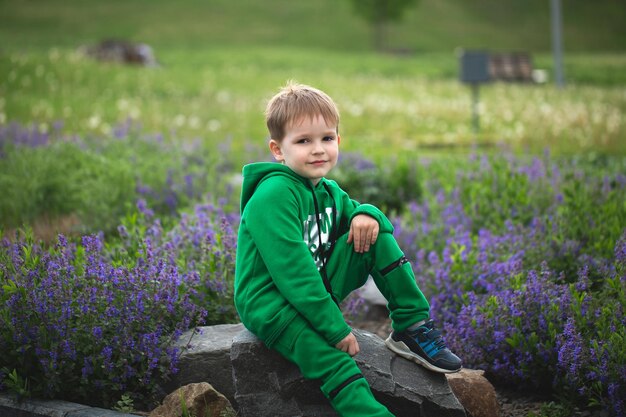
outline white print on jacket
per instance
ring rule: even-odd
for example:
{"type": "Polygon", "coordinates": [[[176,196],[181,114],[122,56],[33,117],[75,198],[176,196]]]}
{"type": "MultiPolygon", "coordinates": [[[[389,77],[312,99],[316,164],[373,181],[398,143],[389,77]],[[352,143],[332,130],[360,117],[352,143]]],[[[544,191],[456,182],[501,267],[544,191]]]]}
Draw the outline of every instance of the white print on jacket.
{"type": "MultiPolygon", "coordinates": [[[[319,237],[318,222],[316,222],[315,215],[311,214],[303,223],[303,238],[312,254],[318,269],[319,270],[323,265],[319,248],[319,237]]],[[[332,229],[333,215],[332,207],[327,207],[324,212],[320,213],[321,237],[322,244],[326,250],[330,247],[329,243],[330,233],[332,229]]]]}

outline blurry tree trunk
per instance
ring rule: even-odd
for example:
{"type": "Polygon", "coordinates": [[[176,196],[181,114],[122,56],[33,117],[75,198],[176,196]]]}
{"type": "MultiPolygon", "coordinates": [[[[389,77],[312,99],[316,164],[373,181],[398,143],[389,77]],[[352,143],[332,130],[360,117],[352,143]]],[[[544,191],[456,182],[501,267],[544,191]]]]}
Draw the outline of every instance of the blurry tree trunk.
{"type": "Polygon", "coordinates": [[[374,4],[377,9],[376,14],[376,20],[373,25],[374,33],[374,45],[377,51],[382,51],[386,49],[386,36],[385,29],[388,13],[388,0],[380,0],[374,4]]]}
{"type": "Polygon", "coordinates": [[[386,22],[382,19],[378,19],[372,26],[373,34],[373,44],[376,50],[381,52],[387,49],[387,26],[386,22]]]}
{"type": "Polygon", "coordinates": [[[375,49],[379,51],[383,51],[388,49],[388,24],[392,22],[397,22],[401,20],[408,7],[416,4],[417,0],[351,0],[354,12],[367,21],[370,25],[372,29],[372,38],[375,49]]]}

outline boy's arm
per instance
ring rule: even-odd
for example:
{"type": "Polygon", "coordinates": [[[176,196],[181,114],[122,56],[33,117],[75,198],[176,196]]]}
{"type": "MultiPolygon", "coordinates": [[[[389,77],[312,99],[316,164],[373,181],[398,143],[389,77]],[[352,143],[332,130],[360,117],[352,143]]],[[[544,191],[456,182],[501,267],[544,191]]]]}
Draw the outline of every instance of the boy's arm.
{"type": "Polygon", "coordinates": [[[360,204],[358,201],[351,199],[347,193],[337,187],[340,193],[341,211],[339,235],[346,233],[349,229],[352,221],[358,214],[365,214],[375,219],[378,223],[380,228],[379,232],[384,233],[384,232],[393,233],[394,228],[392,224],[383,212],[375,206],[370,204],[360,204]]]}
{"type": "Polygon", "coordinates": [[[269,187],[262,184],[257,190],[246,206],[246,225],[273,280],[279,291],[298,312],[303,315],[316,330],[325,337],[329,344],[334,346],[345,338],[352,331],[345,321],[341,312],[326,290],[318,270],[302,235],[302,226],[298,214],[300,208],[298,198],[286,185],[269,187]]]}
{"type": "Polygon", "coordinates": [[[349,220],[350,224],[353,218],[359,214],[363,214],[367,215],[376,219],[379,224],[380,228],[380,232],[393,233],[394,228],[391,222],[382,211],[375,206],[370,204],[359,204],[355,209],[350,216],[349,220]]]}

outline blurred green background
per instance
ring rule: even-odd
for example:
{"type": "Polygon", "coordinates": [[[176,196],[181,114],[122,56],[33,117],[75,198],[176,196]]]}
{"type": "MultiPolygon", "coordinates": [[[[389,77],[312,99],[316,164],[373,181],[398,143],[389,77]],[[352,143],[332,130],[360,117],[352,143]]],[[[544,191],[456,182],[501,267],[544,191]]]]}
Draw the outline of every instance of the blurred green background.
{"type": "Polygon", "coordinates": [[[490,149],[499,142],[519,151],[541,152],[546,147],[557,153],[624,153],[626,94],[626,4],[617,0],[562,1],[566,89],[554,88],[549,2],[545,0],[514,1],[478,0],[420,0],[407,9],[402,20],[386,25],[384,49],[375,47],[372,26],[357,15],[350,0],[331,1],[241,0],[181,1],[1,0],[0,9],[0,124],[19,123],[45,133],[62,123],[64,133],[111,137],[117,125],[131,120],[147,133],[155,133],[176,141],[199,140],[209,146],[228,145],[229,156],[238,164],[267,155],[265,147],[266,132],[262,114],[266,100],[290,78],[322,88],[335,98],[342,112],[343,150],[363,152],[375,160],[406,153],[464,152],[476,145],[490,149]],[[473,132],[471,121],[471,96],[469,87],[458,82],[460,48],[479,48],[497,52],[524,51],[531,53],[535,69],[544,69],[549,81],[544,84],[491,83],[480,88],[480,133],[473,132]],[[160,66],[152,68],[97,62],[79,51],[106,39],[118,39],[151,45],[160,66]]]}
{"type": "MultiPolygon", "coordinates": [[[[353,12],[351,1],[345,0],[290,1],[286,0],[255,1],[251,0],[186,0],[171,2],[160,0],[112,0],[105,2],[90,0],[3,0],[0,4],[0,36],[6,49],[45,48],[52,46],[74,47],[77,43],[98,41],[112,36],[150,43],[156,47],[199,48],[234,46],[275,46],[368,52],[371,48],[369,26],[353,12]]],[[[406,48],[416,52],[450,52],[457,47],[481,47],[546,52],[550,50],[550,2],[545,0],[472,0],[422,0],[407,9],[403,20],[389,28],[389,43],[391,47],[406,48]]],[[[619,0],[562,0],[565,45],[568,52],[626,51],[626,6],[619,0]]]]}
{"type": "MultiPolygon", "coordinates": [[[[108,250],[131,263],[139,248],[125,246],[155,233],[142,213],[151,211],[164,231],[184,229],[187,220],[179,215],[192,212],[194,204],[219,201],[218,209],[230,214],[237,213],[241,164],[270,158],[263,114],[266,102],[289,78],[319,87],[335,98],[341,112],[342,161],[332,173],[355,200],[371,202],[404,218],[406,244],[438,253],[450,244],[458,260],[466,247],[458,245],[447,221],[463,223],[466,215],[473,216],[475,231],[484,227],[495,233],[520,233],[519,239],[486,257],[510,259],[508,250],[526,254],[530,267],[539,270],[540,259],[552,260],[551,268],[573,271],[592,254],[610,255],[624,225],[623,183],[626,171],[626,4],[624,0],[562,0],[565,88],[557,88],[554,82],[549,0],[416,0],[400,20],[383,27],[384,43],[376,43],[376,32],[352,7],[372,0],[104,0],[0,0],[0,239],[19,229],[32,227],[35,237],[54,243],[59,231],[72,237],[104,231],[108,250]],[[522,51],[530,53],[535,67],[548,75],[547,83],[492,83],[480,86],[480,132],[473,131],[471,89],[459,81],[459,51],[465,48],[499,52],[522,51]],[[149,67],[97,61],[83,52],[107,38],[149,44],[159,65],[149,67]],[[534,217],[547,224],[542,245],[535,245],[534,217]],[[417,203],[432,207],[432,214],[417,214],[417,203]],[[120,223],[129,227],[131,240],[118,230],[120,223]],[[448,220],[448,206],[460,211],[448,220]]],[[[457,283],[471,289],[480,245],[473,245],[468,262],[456,262],[451,276],[460,278],[457,283]]],[[[606,309],[600,331],[608,331],[613,324],[614,295],[593,301],[606,309]]],[[[217,265],[210,257],[222,251],[223,240],[200,254],[209,269],[217,265]]],[[[599,318],[580,321],[585,335],[595,332],[599,318]]],[[[541,363],[538,372],[553,372],[552,363],[537,355],[541,363]]],[[[610,358],[620,358],[625,349],[615,349],[610,358]]],[[[523,285],[519,275],[511,285],[523,285]]],[[[546,343],[554,345],[554,334],[546,343]]]]}

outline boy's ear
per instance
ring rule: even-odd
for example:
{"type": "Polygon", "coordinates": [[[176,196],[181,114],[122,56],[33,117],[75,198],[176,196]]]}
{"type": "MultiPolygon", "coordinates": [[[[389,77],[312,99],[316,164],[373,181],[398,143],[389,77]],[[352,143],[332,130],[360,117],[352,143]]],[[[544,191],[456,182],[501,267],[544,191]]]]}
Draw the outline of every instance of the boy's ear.
{"type": "Polygon", "coordinates": [[[275,159],[279,162],[283,160],[282,150],[281,150],[279,142],[273,139],[272,138],[269,142],[269,148],[271,152],[275,159]]]}
{"type": "Polygon", "coordinates": [[[341,137],[338,133],[337,137],[337,141],[339,145],[341,142],[341,137]]]}

